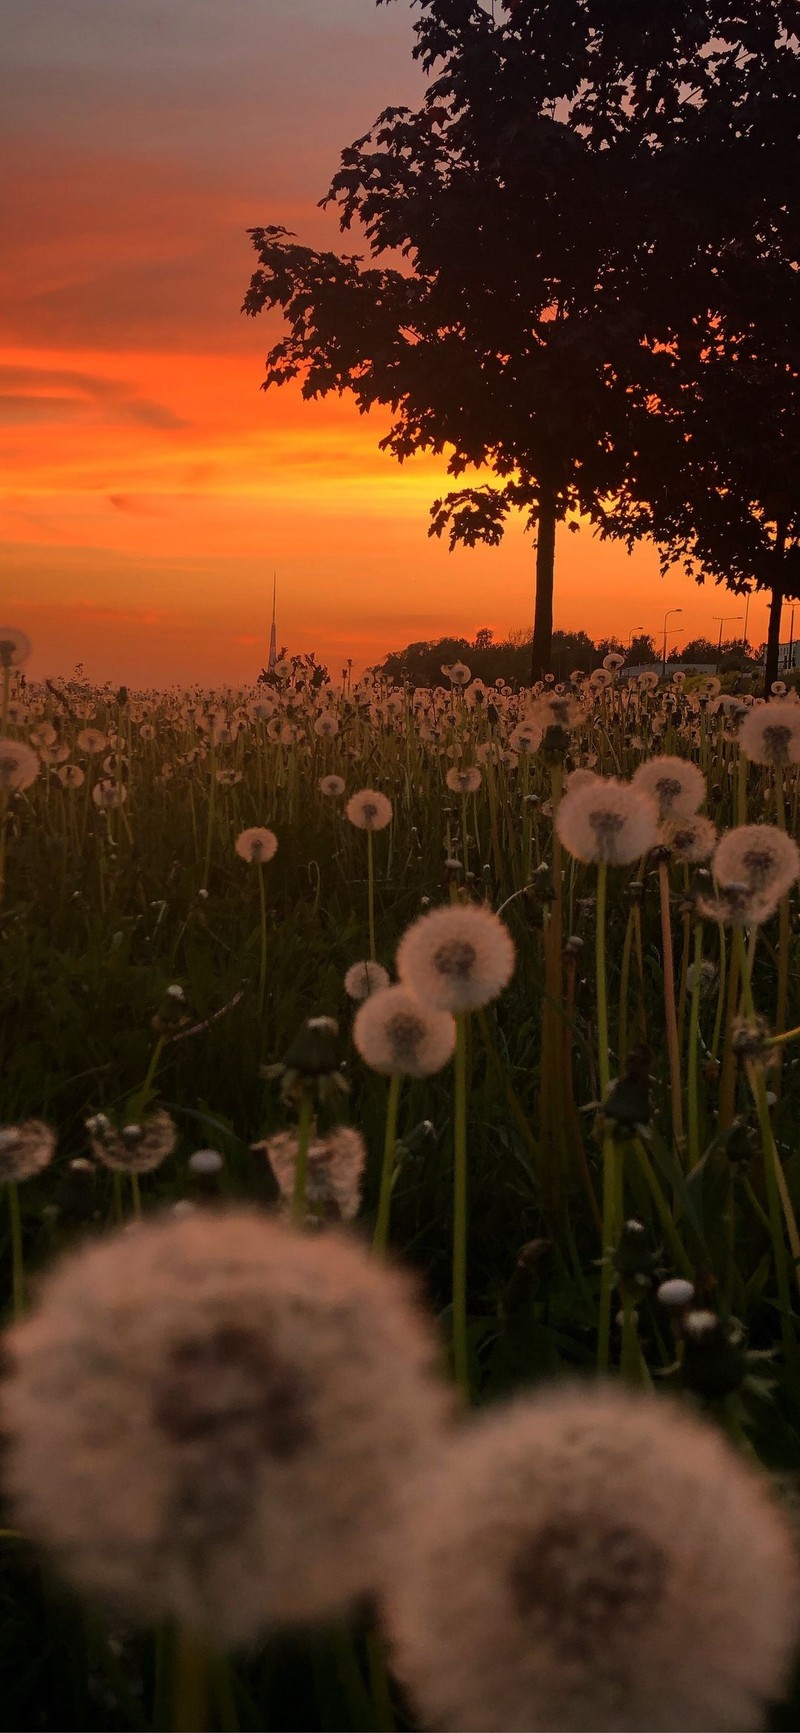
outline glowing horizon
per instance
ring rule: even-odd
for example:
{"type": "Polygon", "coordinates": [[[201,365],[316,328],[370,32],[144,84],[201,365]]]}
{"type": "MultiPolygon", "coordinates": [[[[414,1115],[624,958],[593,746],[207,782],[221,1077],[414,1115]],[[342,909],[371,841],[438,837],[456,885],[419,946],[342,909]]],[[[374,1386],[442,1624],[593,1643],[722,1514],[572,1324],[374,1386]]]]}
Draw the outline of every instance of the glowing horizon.
{"type": "MultiPolygon", "coordinates": [[[[236,10],[236,25],[210,0],[46,0],[22,18],[13,0],[0,0],[0,27],[13,76],[0,132],[16,211],[7,227],[0,332],[0,441],[5,479],[0,514],[4,584],[0,614],[35,640],[30,676],[66,674],[80,661],[91,678],[144,686],[167,683],[236,684],[255,678],[267,654],[273,569],[279,580],[278,634],[292,651],[315,651],[335,674],[350,656],[358,669],[415,639],[528,627],[533,609],[533,544],[515,524],[498,550],[457,551],[428,536],[428,506],[449,485],[442,462],[423,457],[402,468],[376,448],[387,421],[362,419],[349,401],[305,404],[295,388],[263,394],[263,360],[276,323],[246,320],[238,311],[255,260],[245,230],[263,221],[280,221],[313,243],[340,244],[335,218],[316,208],[344,147],[388,102],[418,100],[422,75],[410,60],[411,18],[405,6],[379,10],[368,0],[269,0],[236,10]]],[[[745,603],[712,585],[702,590],[678,572],[661,581],[654,547],[642,544],[631,556],[585,531],[560,534],[556,578],[556,626],[625,638],[640,624],[659,642],[666,608],[683,608],[684,638],[718,635],[717,615],[741,616],[745,603]]],[[[766,636],[766,603],[754,596],[748,622],[751,643],[766,636]]]]}

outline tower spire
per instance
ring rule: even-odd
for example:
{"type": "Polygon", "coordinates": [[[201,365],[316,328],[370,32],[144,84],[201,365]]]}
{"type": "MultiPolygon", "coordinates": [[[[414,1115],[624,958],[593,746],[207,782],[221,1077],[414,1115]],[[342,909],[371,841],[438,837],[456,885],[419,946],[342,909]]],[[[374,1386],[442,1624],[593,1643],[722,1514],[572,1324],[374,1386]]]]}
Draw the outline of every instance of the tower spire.
{"type": "Polygon", "coordinates": [[[270,636],[268,668],[268,672],[272,671],[277,660],[276,619],[276,593],[277,575],[274,571],[273,578],[273,595],[272,618],[270,636]]]}

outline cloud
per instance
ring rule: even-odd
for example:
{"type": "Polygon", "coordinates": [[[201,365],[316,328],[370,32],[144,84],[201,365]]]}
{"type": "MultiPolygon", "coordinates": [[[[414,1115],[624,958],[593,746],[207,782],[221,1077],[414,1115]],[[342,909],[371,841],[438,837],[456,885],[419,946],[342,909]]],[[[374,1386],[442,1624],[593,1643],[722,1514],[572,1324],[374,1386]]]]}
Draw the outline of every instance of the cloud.
{"type": "Polygon", "coordinates": [[[94,423],[137,424],[156,429],[178,429],[188,424],[170,408],[140,395],[135,387],[123,381],[77,370],[0,363],[0,424],[13,425],[71,421],[94,423]]]}

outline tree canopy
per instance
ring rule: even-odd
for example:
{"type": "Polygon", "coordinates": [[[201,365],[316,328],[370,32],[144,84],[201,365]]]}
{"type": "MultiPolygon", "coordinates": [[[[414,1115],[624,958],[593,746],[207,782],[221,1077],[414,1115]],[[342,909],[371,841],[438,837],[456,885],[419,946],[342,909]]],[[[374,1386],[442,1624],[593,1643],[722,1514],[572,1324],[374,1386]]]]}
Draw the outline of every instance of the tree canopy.
{"type": "MultiPolygon", "coordinates": [[[[520,509],[537,535],[537,587],[532,673],[549,666],[556,523],[581,513],[605,534],[657,534],[668,553],[681,544],[654,489],[656,449],[681,492],[682,441],[664,437],[677,399],[664,396],[661,429],[650,439],[655,374],[673,380],[660,357],[672,356],[684,382],[714,341],[729,362],[736,357],[735,337],[758,330],[768,286],[783,285],[787,257],[797,254],[796,160],[786,141],[796,137],[796,49],[788,0],[653,0],[645,7],[613,0],[519,0],[491,10],[473,0],[420,0],[415,49],[431,79],[421,109],[386,108],[373,128],[345,151],[325,201],[337,209],[342,230],[359,229],[373,260],[304,248],[280,224],[250,231],[259,261],[243,306],[248,313],[279,307],[287,332],[268,354],[265,388],[299,377],[306,397],[349,391],[362,411],[383,405],[392,415],[382,446],[402,462],[420,449],[444,454],[453,479],[485,467],[493,481],[458,487],[432,507],[431,532],[462,543],[500,542],[510,512],[520,509]]],[[[709,454],[706,464],[718,479],[727,465],[709,454]]]]}

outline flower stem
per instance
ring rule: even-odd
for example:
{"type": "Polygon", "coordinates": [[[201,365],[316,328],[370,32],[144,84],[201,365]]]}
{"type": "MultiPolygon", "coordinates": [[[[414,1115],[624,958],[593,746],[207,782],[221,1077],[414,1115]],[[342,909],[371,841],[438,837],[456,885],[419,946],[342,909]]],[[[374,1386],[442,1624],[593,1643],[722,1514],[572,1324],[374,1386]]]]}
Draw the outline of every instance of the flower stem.
{"type": "Polygon", "coordinates": [[[688,1054],[688,1159],[690,1172],[700,1159],[698,1077],[699,1037],[699,1011],[703,936],[701,924],[699,920],[695,924],[693,968],[694,972],[691,995],[688,1054]]]}
{"type": "Polygon", "coordinates": [[[313,1098],[308,1090],[303,1094],[298,1123],[298,1138],[294,1192],[292,1210],[292,1223],[297,1228],[301,1228],[304,1221],[308,1150],[313,1113],[313,1098]]]}
{"type": "Polygon", "coordinates": [[[397,1137],[397,1118],[401,1079],[399,1072],[391,1076],[389,1087],[386,1114],[383,1158],[378,1209],[373,1241],[373,1251],[381,1257],[385,1252],[388,1235],[392,1192],[395,1170],[395,1152],[397,1137]]]}
{"type": "Polygon", "coordinates": [[[370,958],[373,962],[376,961],[375,922],[374,907],[374,871],[373,848],[373,836],[372,831],[368,829],[367,836],[368,862],[368,908],[369,930],[370,958]]]}
{"type": "Polygon", "coordinates": [[[266,908],[263,862],[258,861],[258,873],[260,904],[260,962],[259,985],[259,1013],[263,1015],[265,996],[267,943],[267,931],[266,908]]]}
{"type": "Polygon", "coordinates": [[[677,1025],[668,869],[665,861],[659,862],[659,882],[662,938],[664,1001],[671,1091],[673,1134],[676,1143],[680,1148],[683,1138],[683,1124],[678,1031],[677,1025]]]}
{"type": "Polygon", "coordinates": [[[208,1726],[210,1702],[210,1655],[205,1641],[182,1626],[178,1631],[173,1684],[173,1733],[203,1733],[208,1726]]]}
{"type": "Polygon", "coordinates": [[[454,1207],[453,1240],[453,1349],[455,1377],[465,1395],[469,1398],[469,1377],[466,1296],[467,1254],[467,1151],[466,1128],[466,1015],[461,1013],[456,1015],[456,1037],[454,1083],[454,1207]]]}
{"type": "Polygon", "coordinates": [[[22,1316],[24,1309],[24,1259],[18,1185],[16,1181],[8,1180],[8,1196],[11,1230],[12,1252],[13,1314],[15,1321],[22,1316]]]}

